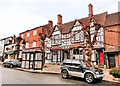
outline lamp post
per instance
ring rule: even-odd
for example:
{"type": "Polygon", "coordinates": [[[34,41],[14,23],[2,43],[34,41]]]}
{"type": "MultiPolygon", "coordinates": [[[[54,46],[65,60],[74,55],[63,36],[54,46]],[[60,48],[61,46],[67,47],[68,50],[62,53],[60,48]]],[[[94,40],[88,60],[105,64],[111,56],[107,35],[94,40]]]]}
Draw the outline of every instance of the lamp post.
{"type": "Polygon", "coordinates": [[[39,33],[40,39],[40,46],[42,53],[42,58],[43,62],[42,63],[42,68],[44,66],[45,60],[45,49],[44,51],[45,45],[44,41],[46,37],[47,36],[41,33],[39,33]]]}

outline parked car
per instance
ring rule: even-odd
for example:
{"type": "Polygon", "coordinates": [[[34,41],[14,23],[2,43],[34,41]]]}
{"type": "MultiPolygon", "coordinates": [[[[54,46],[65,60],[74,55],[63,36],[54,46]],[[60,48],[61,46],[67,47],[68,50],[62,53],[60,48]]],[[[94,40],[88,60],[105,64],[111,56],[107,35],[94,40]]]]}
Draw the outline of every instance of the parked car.
{"type": "Polygon", "coordinates": [[[9,68],[17,67],[21,67],[21,62],[18,61],[20,60],[12,59],[5,59],[5,61],[3,63],[3,67],[11,67],[9,68]]]}
{"type": "Polygon", "coordinates": [[[74,60],[67,59],[65,60],[64,60],[61,66],[61,73],[63,78],[65,79],[69,77],[70,76],[74,76],[84,78],[87,83],[93,83],[95,80],[100,81],[102,80],[105,75],[104,74],[102,69],[99,69],[91,66],[91,65],[88,61],[84,60],[78,60],[72,59],[74,60]]]}

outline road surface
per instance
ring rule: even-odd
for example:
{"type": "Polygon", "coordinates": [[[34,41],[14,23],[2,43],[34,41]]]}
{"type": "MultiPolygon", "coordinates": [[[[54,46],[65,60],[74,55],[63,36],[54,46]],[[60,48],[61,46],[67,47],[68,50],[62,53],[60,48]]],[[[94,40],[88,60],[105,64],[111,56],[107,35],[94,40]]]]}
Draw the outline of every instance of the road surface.
{"type": "MultiPolygon", "coordinates": [[[[60,75],[52,74],[44,74],[32,73],[16,70],[11,68],[7,68],[3,67],[0,65],[0,77],[3,85],[4,84],[81,84],[78,86],[86,85],[90,85],[83,80],[84,79],[73,77],[68,78],[70,79],[65,79],[61,78],[61,77],[60,75]]],[[[91,85],[97,85],[101,86],[104,85],[102,86],[106,85],[110,85],[111,84],[103,81],[101,82],[96,82],[93,84],[91,85]]]]}

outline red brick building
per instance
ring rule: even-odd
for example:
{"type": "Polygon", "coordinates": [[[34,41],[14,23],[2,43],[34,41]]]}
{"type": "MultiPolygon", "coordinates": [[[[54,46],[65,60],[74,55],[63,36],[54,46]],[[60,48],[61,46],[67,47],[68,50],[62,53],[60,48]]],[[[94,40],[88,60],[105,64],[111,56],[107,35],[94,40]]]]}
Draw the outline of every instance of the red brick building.
{"type": "MultiPolygon", "coordinates": [[[[22,37],[25,41],[26,42],[25,49],[39,49],[40,47],[40,38],[39,34],[41,33],[45,33],[45,30],[48,29],[48,28],[53,26],[53,22],[49,20],[48,23],[48,24],[38,27],[34,28],[30,30],[28,30],[19,34],[21,38],[22,37]]],[[[21,43],[20,49],[23,49],[22,42],[21,43]]]]}
{"type": "Polygon", "coordinates": [[[105,31],[105,41],[106,45],[105,46],[105,50],[106,50],[104,54],[105,54],[106,59],[104,60],[106,60],[106,64],[108,68],[119,67],[120,67],[120,12],[115,12],[117,13],[113,13],[106,16],[105,31]]]}

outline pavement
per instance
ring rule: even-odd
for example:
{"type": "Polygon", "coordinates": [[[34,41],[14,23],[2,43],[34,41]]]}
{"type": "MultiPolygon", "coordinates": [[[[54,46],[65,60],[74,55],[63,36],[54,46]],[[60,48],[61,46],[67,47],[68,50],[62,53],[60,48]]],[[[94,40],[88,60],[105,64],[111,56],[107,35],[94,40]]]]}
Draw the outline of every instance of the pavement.
{"type": "MultiPolygon", "coordinates": [[[[19,68],[14,68],[15,70],[19,70],[27,72],[35,73],[39,73],[52,74],[60,74],[60,69],[61,63],[54,63],[56,64],[52,63],[47,63],[46,65],[45,63],[43,70],[32,70],[31,68],[31,70],[19,68]]],[[[115,84],[120,84],[120,81],[115,79],[112,75],[109,74],[109,70],[111,69],[103,69],[103,71],[105,75],[105,78],[104,76],[103,81],[109,82],[114,84],[117,83],[115,84]]],[[[1,61],[0,64],[2,64],[1,61]]]]}

